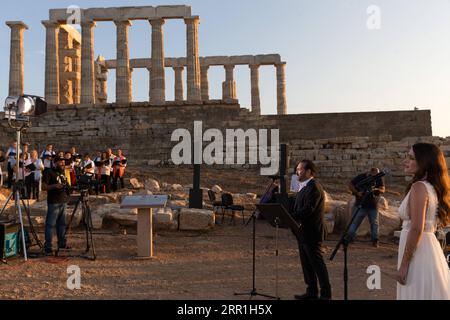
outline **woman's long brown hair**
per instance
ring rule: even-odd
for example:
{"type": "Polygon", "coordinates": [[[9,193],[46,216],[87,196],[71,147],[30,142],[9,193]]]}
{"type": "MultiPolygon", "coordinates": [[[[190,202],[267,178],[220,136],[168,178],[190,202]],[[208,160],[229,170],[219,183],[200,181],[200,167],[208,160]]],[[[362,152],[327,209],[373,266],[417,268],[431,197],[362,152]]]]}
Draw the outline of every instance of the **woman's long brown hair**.
{"type": "Polygon", "coordinates": [[[412,181],[408,187],[407,192],[411,189],[412,184],[418,181],[425,179],[434,187],[437,195],[439,208],[438,209],[438,215],[441,223],[444,227],[450,223],[450,182],[448,170],[443,152],[434,144],[424,143],[419,143],[412,146],[412,148],[419,168],[412,181]]]}

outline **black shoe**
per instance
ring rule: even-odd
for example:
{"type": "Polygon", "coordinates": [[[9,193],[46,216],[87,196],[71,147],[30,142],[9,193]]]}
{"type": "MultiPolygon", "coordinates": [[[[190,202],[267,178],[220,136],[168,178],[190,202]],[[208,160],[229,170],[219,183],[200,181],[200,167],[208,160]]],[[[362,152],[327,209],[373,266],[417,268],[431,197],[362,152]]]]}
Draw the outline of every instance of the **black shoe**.
{"type": "Polygon", "coordinates": [[[317,300],[319,299],[318,295],[313,295],[309,293],[304,293],[306,294],[298,295],[294,295],[294,298],[297,300],[305,300],[303,301],[312,300],[317,300]]]}
{"type": "Polygon", "coordinates": [[[379,248],[379,241],[377,240],[372,242],[372,246],[376,248],[379,248]]]}
{"type": "Polygon", "coordinates": [[[319,300],[332,300],[331,296],[320,296],[319,300]]]}

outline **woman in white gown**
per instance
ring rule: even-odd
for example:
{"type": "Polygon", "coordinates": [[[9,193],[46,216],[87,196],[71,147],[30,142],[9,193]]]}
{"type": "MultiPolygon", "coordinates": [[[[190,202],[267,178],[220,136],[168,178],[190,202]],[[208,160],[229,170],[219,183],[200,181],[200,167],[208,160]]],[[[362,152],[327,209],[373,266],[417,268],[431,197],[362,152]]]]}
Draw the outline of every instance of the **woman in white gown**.
{"type": "Polygon", "coordinates": [[[432,144],[420,143],[413,146],[405,161],[405,172],[414,176],[413,180],[408,189],[407,195],[400,206],[399,213],[403,223],[399,246],[397,283],[397,300],[450,300],[450,271],[442,249],[435,235],[438,225],[444,226],[448,224],[450,216],[450,185],[448,172],[444,156],[438,147],[432,144]]]}

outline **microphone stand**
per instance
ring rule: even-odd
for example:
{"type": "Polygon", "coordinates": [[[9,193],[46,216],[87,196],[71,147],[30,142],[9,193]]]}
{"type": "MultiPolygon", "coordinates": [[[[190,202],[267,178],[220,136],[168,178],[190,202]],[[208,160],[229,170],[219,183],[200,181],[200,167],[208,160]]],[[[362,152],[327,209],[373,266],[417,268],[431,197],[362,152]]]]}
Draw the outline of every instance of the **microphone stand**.
{"type": "MultiPolygon", "coordinates": [[[[247,292],[238,293],[234,293],[235,296],[249,295],[251,299],[256,296],[265,297],[271,299],[280,299],[277,297],[265,294],[259,293],[256,288],[256,227],[257,213],[257,209],[255,209],[252,214],[252,215],[248,220],[244,226],[248,226],[252,221],[252,287],[251,291],[247,292]]],[[[265,195],[269,192],[276,179],[272,178],[273,180],[266,192],[265,195]]]]}
{"type": "Polygon", "coordinates": [[[364,195],[352,216],[352,217],[345,230],[342,234],[340,239],[329,259],[331,261],[333,260],[337,253],[341,245],[343,246],[344,256],[344,300],[348,301],[348,251],[349,241],[350,241],[348,232],[356,217],[358,213],[362,208],[362,205],[373,192],[372,188],[367,189],[364,194],[364,195]]]}

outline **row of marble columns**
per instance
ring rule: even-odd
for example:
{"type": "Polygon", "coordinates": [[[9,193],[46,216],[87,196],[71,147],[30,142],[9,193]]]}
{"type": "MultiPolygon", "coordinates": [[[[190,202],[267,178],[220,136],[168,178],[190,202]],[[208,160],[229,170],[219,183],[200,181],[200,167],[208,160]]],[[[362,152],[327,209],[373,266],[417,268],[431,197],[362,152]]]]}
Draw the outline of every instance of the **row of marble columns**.
{"type": "MultiPolygon", "coordinates": [[[[286,63],[283,62],[275,65],[276,69],[277,87],[277,114],[287,114],[286,89],[285,69],[286,63]]],[[[234,79],[234,73],[235,65],[230,65],[224,65],[226,77],[222,85],[222,99],[226,102],[234,103],[237,99],[236,90],[236,82],[234,79]]],[[[256,114],[261,114],[260,92],[259,85],[259,71],[260,65],[253,64],[249,65],[251,77],[251,100],[252,112],[256,114]]],[[[183,74],[185,67],[181,66],[173,67],[175,77],[174,89],[176,102],[180,102],[184,100],[183,74]]],[[[201,65],[200,82],[200,101],[208,102],[209,98],[209,81],[208,74],[210,66],[208,65],[201,65]]],[[[152,78],[152,68],[147,68],[152,78]]],[[[188,93],[188,102],[189,100],[189,91],[188,93]]]]}
{"type": "MultiPolygon", "coordinates": [[[[197,16],[185,20],[187,27],[187,94],[188,102],[197,103],[209,100],[209,87],[208,74],[209,66],[201,66],[200,61],[198,43],[198,30],[199,20],[197,16]]],[[[152,59],[150,71],[150,103],[158,105],[165,104],[165,77],[164,36],[163,31],[164,19],[149,20],[152,27],[152,59]]],[[[59,32],[59,23],[52,21],[41,21],[46,29],[45,93],[46,101],[52,104],[60,104],[59,44],[58,40],[59,32]]],[[[117,60],[116,83],[116,99],[118,103],[130,103],[132,99],[132,87],[128,40],[128,29],[131,24],[129,20],[115,21],[117,29],[117,60]]],[[[95,103],[95,86],[94,33],[95,21],[85,21],[81,23],[82,32],[81,57],[81,103],[95,103]]],[[[11,21],[6,23],[11,29],[11,41],[9,95],[23,95],[24,72],[23,31],[29,28],[22,22],[11,21]]],[[[277,72],[277,114],[287,114],[286,95],[285,63],[275,64],[277,72]]],[[[252,111],[260,115],[259,65],[250,65],[251,75],[251,97],[252,111]]],[[[223,100],[232,102],[236,99],[236,84],[234,78],[234,71],[235,65],[225,65],[226,78],[223,84],[223,100]]],[[[183,85],[183,75],[184,67],[174,67],[175,77],[175,101],[183,101],[184,90],[183,85]]]]}
{"type": "MultiPolygon", "coordinates": [[[[152,60],[150,86],[150,103],[157,105],[165,104],[164,37],[163,27],[165,19],[149,19],[152,28],[151,43],[151,54],[152,60]]],[[[132,97],[131,72],[129,58],[128,31],[131,24],[129,20],[115,21],[117,32],[117,63],[116,86],[116,98],[118,103],[131,103],[132,97]]],[[[81,103],[95,103],[94,35],[94,29],[97,24],[93,21],[82,21],[81,26],[82,39],[81,52],[81,103]]],[[[187,87],[188,101],[195,103],[201,102],[200,69],[198,39],[199,18],[196,16],[184,19],[187,27],[187,87]]],[[[57,40],[59,24],[53,21],[42,21],[46,29],[46,98],[49,103],[59,104],[58,44],[57,40]]]]}

